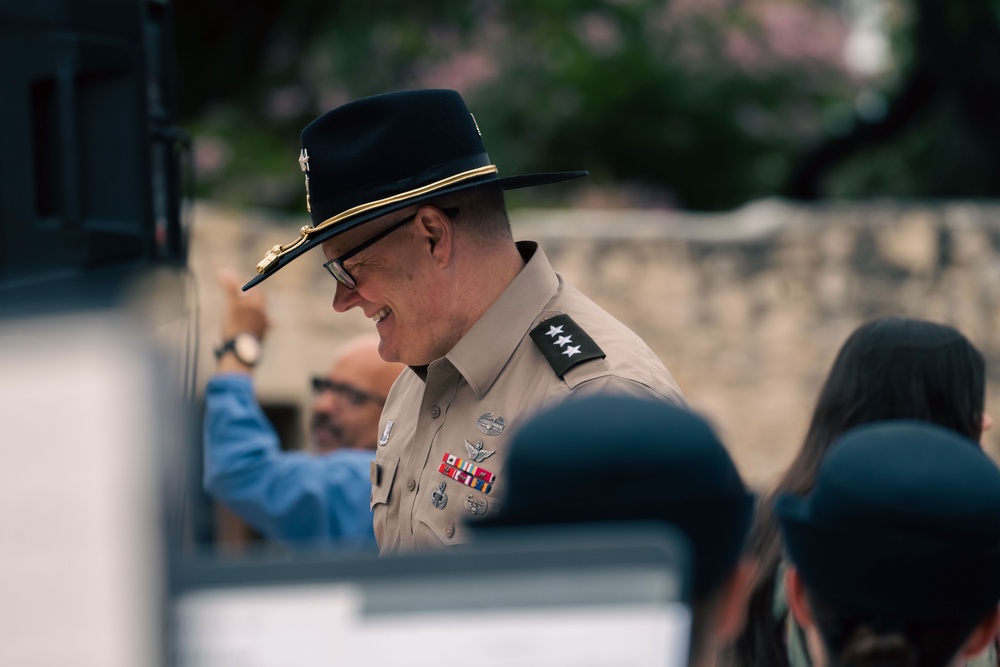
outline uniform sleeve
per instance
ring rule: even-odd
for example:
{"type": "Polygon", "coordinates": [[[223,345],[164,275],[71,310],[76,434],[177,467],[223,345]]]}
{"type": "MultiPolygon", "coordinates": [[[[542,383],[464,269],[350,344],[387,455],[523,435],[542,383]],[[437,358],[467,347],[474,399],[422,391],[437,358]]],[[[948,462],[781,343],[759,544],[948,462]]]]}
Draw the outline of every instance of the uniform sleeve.
{"type": "Polygon", "coordinates": [[[210,380],[206,389],[206,410],[204,426],[204,485],[207,492],[226,505],[267,537],[289,543],[315,543],[341,539],[374,543],[369,504],[368,452],[353,452],[348,456],[316,456],[301,452],[282,452],[278,437],[256,400],[250,378],[242,375],[221,375],[210,380]]]}
{"type": "Polygon", "coordinates": [[[687,409],[687,404],[679,390],[672,386],[664,389],[657,389],[635,379],[610,374],[599,376],[576,385],[571,392],[575,396],[586,396],[595,394],[612,393],[664,400],[678,407],[687,409]]]}

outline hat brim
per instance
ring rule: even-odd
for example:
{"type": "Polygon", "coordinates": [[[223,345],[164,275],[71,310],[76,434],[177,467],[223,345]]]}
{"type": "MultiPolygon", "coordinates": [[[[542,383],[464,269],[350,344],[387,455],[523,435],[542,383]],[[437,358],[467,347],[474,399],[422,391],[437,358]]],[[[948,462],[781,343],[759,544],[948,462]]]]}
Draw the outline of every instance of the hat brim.
{"type": "Polygon", "coordinates": [[[820,600],[845,612],[922,623],[941,623],[971,620],[980,617],[996,606],[1000,591],[1000,549],[995,545],[972,545],[916,533],[889,529],[883,526],[844,525],[815,518],[808,499],[782,495],[775,501],[774,512],[781,526],[783,540],[788,557],[799,571],[808,589],[820,600]]]}
{"type": "Polygon", "coordinates": [[[485,185],[495,184],[507,190],[551,184],[575,179],[588,175],[588,171],[572,171],[568,172],[555,172],[499,177],[494,174],[466,181],[376,208],[345,220],[341,223],[310,236],[304,243],[282,255],[264,272],[254,277],[242,287],[242,292],[249,289],[270,277],[289,263],[306,252],[332,238],[372,220],[419,203],[457,192],[485,185]]]}

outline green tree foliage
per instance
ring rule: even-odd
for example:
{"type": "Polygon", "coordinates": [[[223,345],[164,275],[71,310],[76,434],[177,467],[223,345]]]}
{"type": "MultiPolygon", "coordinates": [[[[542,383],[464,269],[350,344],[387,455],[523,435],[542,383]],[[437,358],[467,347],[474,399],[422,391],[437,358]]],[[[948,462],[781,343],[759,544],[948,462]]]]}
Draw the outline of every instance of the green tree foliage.
{"type": "Polygon", "coordinates": [[[696,209],[724,209],[778,191],[787,177],[796,146],[821,134],[823,110],[849,93],[849,78],[839,63],[839,48],[846,30],[843,19],[828,9],[803,3],[756,4],[752,3],[604,2],[521,1],[505,3],[497,21],[516,48],[495,50],[502,76],[475,91],[472,98],[491,113],[480,121],[481,128],[504,137],[495,157],[501,162],[529,170],[557,167],[590,169],[598,185],[626,186],[624,196],[638,204],[669,204],[696,209]],[[808,23],[823,23],[820,43],[809,43],[794,34],[808,23]]]}
{"type": "Polygon", "coordinates": [[[825,137],[801,156],[787,194],[808,199],[824,196],[859,197],[878,195],[929,198],[976,198],[1000,196],[1000,70],[1000,0],[966,0],[957,4],[928,0],[884,0],[896,17],[888,26],[893,38],[896,68],[882,83],[880,94],[885,97],[885,111],[872,117],[861,108],[839,133],[825,137]]]}
{"type": "MultiPolygon", "coordinates": [[[[999,0],[937,3],[951,13],[947,20],[932,14],[933,0],[911,0],[894,36],[899,75],[862,81],[844,66],[843,51],[850,26],[845,2],[833,0],[427,0],[415,4],[374,0],[358,3],[307,0],[177,0],[182,118],[197,137],[200,194],[233,201],[302,210],[302,191],[296,161],[300,128],[329,108],[364,95],[415,87],[451,87],[463,93],[477,118],[492,157],[503,173],[586,168],[593,174],[576,194],[578,202],[714,210],[730,208],[757,197],[785,194],[807,198],[826,195],[859,196],[959,192],[974,196],[998,189],[977,123],[962,123],[977,106],[966,101],[983,97],[967,78],[964,99],[940,72],[969,65],[975,51],[996,55],[982,44],[995,31],[1000,12],[984,19],[975,7],[996,7],[999,0]],[[904,114],[909,72],[923,73],[944,45],[965,55],[950,54],[931,80],[934,103],[904,114]],[[934,159],[946,145],[974,171],[966,176],[934,159]],[[855,102],[872,92],[886,100],[887,111],[877,118],[855,102]],[[940,40],[938,24],[951,26],[952,36],[940,40]],[[963,33],[979,45],[961,44],[963,33]]],[[[567,196],[572,187],[516,192],[517,201],[545,202],[537,197],[567,196]]],[[[980,88],[993,91],[998,66],[980,88]]],[[[883,0],[898,8],[904,0],[883,0]]]]}

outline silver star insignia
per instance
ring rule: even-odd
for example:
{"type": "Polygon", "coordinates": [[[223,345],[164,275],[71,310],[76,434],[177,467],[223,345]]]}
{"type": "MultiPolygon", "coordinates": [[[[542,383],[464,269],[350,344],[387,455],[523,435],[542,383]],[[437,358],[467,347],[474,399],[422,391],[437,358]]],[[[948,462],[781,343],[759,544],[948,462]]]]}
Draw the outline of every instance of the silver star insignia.
{"type": "Polygon", "coordinates": [[[300,153],[298,160],[300,167],[303,172],[309,172],[309,164],[308,166],[309,157],[307,149],[303,148],[300,153]]]}
{"type": "Polygon", "coordinates": [[[561,353],[571,357],[575,354],[580,354],[580,346],[567,346],[565,350],[561,353]]]}
{"type": "Polygon", "coordinates": [[[560,336],[555,342],[554,344],[561,347],[567,344],[572,342],[571,336],[560,336]]]}
{"type": "Polygon", "coordinates": [[[559,334],[563,334],[563,328],[561,324],[560,326],[556,327],[551,325],[549,331],[544,335],[554,337],[559,334]]]}

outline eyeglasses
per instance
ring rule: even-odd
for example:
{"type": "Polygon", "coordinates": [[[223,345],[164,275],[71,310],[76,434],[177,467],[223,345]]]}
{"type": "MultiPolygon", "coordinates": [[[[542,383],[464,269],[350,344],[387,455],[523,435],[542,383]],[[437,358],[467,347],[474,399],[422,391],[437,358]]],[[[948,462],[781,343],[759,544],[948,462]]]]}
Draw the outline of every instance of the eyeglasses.
{"type": "Polygon", "coordinates": [[[318,396],[330,390],[335,394],[344,398],[353,406],[359,407],[370,401],[380,405],[384,405],[386,398],[368,393],[351,386],[347,384],[336,382],[325,377],[315,376],[311,381],[313,393],[318,396]]]}
{"type": "MultiPolygon", "coordinates": [[[[391,233],[416,218],[416,212],[398,222],[371,238],[340,256],[322,264],[334,278],[350,290],[356,289],[357,282],[344,266],[344,262],[371,246],[391,233]]],[[[453,208],[442,210],[448,218],[453,218],[457,216],[459,209],[453,208]]]]}

